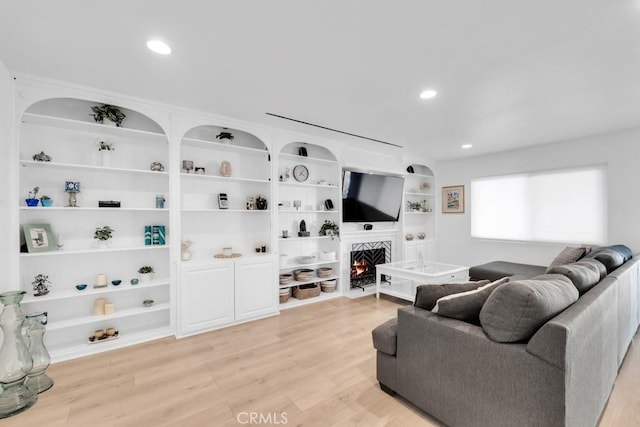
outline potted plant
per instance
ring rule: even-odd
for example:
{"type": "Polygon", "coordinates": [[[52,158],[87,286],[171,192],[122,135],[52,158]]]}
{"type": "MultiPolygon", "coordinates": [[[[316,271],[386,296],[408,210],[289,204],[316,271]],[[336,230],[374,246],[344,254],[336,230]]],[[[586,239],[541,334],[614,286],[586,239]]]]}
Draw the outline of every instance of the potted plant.
{"type": "Polygon", "coordinates": [[[32,190],[28,192],[28,196],[25,200],[27,206],[34,207],[38,205],[39,200],[37,197],[37,195],[39,191],[39,187],[37,186],[32,189],[32,190]]]}
{"type": "Polygon", "coordinates": [[[225,131],[228,129],[224,128],[223,127],[223,131],[221,131],[217,136],[216,134],[216,139],[218,139],[222,142],[225,143],[229,143],[234,140],[234,137],[231,132],[225,131]]]}
{"type": "Polygon", "coordinates": [[[149,282],[153,277],[154,272],[155,272],[152,266],[145,266],[147,265],[143,266],[138,269],[138,273],[141,275],[141,279],[143,283],[149,282]]]}
{"type": "Polygon", "coordinates": [[[114,123],[117,127],[121,127],[123,121],[126,116],[120,109],[114,106],[106,104],[99,106],[91,106],[92,113],[91,115],[94,119],[96,123],[104,123],[105,118],[114,123]]]}
{"type": "Polygon", "coordinates": [[[34,292],[35,290],[34,296],[41,296],[45,295],[49,293],[49,289],[48,288],[47,283],[52,283],[48,280],[48,276],[41,274],[39,274],[34,277],[34,281],[32,283],[34,292]]]}
{"type": "Polygon", "coordinates": [[[322,236],[331,236],[332,241],[333,240],[335,235],[339,237],[339,227],[336,222],[328,220],[325,220],[319,231],[319,235],[322,236]]]}
{"type": "Polygon", "coordinates": [[[421,211],[423,206],[421,202],[415,202],[407,201],[407,206],[409,210],[416,212],[421,211]]]}
{"type": "Polygon", "coordinates": [[[111,239],[113,234],[116,231],[108,226],[104,226],[102,227],[97,227],[94,233],[94,239],[98,241],[99,247],[107,247],[107,242],[111,239]]]}
{"type": "Polygon", "coordinates": [[[44,207],[51,207],[53,202],[53,198],[52,200],[48,195],[43,195],[40,199],[41,205],[44,207]]]}

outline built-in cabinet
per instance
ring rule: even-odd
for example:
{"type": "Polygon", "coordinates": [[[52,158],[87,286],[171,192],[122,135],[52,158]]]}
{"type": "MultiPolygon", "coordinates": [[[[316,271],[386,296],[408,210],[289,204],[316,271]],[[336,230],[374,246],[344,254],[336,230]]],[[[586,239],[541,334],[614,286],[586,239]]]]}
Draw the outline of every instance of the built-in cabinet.
{"type": "Polygon", "coordinates": [[[306,143],[292,143],[285,146],[280,152],[278,166],[278,223],[279,271],[280,275],[294,275],[290,282],[280,282],[279,289],[290,297],[279,305],[284,309],[338,296],[341,290],[340,276],[340,244],[337,236],[321,235],[320,231],[326,220],[339,226],[341,221],[340,210],[340,171],[338,163],[332,153],[324,147],[306,143]],[[319,296],[306,299],[293,298],[293,287],[315,283],[335,281],[336,289],[332,292],[321,292],[319,296]],[[302,269],[311,270],[310,277],[302,280],[295,278],[295,272],[302,269]],[[318,268],[331,268],[330,274],[318,278],[318,268]],[[300,235],[302,223],[309,236],[300,235]]]}
{"type": "Polygon", "coordinates": [[[180,336],[191,335],[239,322],[275,314],[277,310],[277,296],[274,286],[274,262],[271,254],[260,257],[200,263],[184,263],[182,267],[181,284],[178,298],[179,314],[178,327],[180,336]]]}
{"type": "Polygon", "coordinates": [[[122,127],[111,126],[111,122],[97,123],[90,116],[92,107],[100,103],[74,99],[51,99],[33,104],[23,115],[18,133],[19,145],[19,199],[15,201],[19,212],[21,251],[19,258],[21,283],[20,287],[29,293],[23,300],[24,312],[47,311],[49,320],[46,342],[54,361],[93,353],[171,334],[170,315],[170,251],[171,238],[168,208],[156,206],[156,198],[168,198],[169,184],[168,140],[160,126],[146,116],[126,108],[120,108],[126,115],[122,127]],[[145,226],[164,226],[163,245],[145,245],[145,226]],[[32,281],[39,274],[47,276],[51,286],[48,295],[33,297],[32,281]],[[92,344],[89,339],[97,329],[117,328],[119,338],[92,344]],[[26,206],[25,197],[38,186],[38,198],[46,196],[52,200],[51,206],[26,206]],[[132,285],[131,279],[140,279],[139,268],[144,265],[152,266],[156,272],[152,281],[132,285]],[[115,230],[112,238],[102,245],[94,237],[95,228],[108,226],[115,230]],[[104,314],[94,314],[94,301],[103,297],[112,307],[104,314]],[[76,193],[76,207],[72,207],[67,182],[78,183],[80,192],[76,193]],[[99,207],[99,201],[117,201],[120,207],[99,207]],[[97,275],[106,275],[106,287],[94,287],[100,280],[97,275]],[[151,170],[152,162],[157,162],[163,167],[151,170]],[[86,290],[75,289],[78,284],[87,284],[86,290]],[[107,143],[113,150],[98,150],[107,143]],[[153,300],[152,304],[143,305],[144,300],[153,300]],[[37,156],[42,152],[49,157],[37,156]],[[111,282],[121,280],[117,286],[111,282]]]}
{"type": "Polygon", "coordinates": [[[435,240],[435,232],[434,209],[435,204],[434,189],[434,177],[431,169],[423,165],[413,164],[408,166],[405,176],[404,193],[404,203],[402,212],[403,250],[404,259],[425,262],[431,258],[429,248],[435,240]]]}

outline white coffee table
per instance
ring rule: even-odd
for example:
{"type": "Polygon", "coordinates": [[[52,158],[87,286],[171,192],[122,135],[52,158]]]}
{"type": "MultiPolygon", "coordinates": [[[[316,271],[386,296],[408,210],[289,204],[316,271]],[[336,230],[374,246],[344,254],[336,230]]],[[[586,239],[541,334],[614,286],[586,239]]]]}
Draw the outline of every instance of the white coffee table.
{"type": "Polygon", "coordinates": [[[403,261],[389,263],[376,265],[376,299],[382,293],[410,301],[414,301],[415,296],[416,282],[419,284],[431,284],[456,282],[460,282],[468,280],[469,274],[469,267],[433,262],[403,261]],[[386,275],[390,276],[394,279],[398,278],[405,279],[412,281],[410,285],[402,284],[393,285],[393,281],[381,288],[381,275],[386,275]]]}

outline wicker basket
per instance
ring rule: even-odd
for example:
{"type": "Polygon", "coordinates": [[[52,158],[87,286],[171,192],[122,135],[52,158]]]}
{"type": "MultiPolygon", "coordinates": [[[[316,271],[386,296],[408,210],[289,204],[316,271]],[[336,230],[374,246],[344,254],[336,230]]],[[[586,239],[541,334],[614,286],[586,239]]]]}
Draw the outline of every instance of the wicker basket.
{"type": "Polygon", "coordinates": [[[296,281],[302,281],[300,282],[308,281],[312,280],[313,275],[315,270],[311,269],[300,269],[294,271],[294,276],[296,281]]]}
{"type": "Polygon", "coordinates": [[[338,280],[334,279],[332,280],[324,281],[320,282],[321,287],[321,291],[326,293],[330,292],[334,292],[336,289],[337,281],[338,280]]]}
{"type": "Polygon", "coordinates": [[[321,291],[320,287],[318,283],[313,283],[311,284],[306,284],[297,286],[292,288],[293,290],[293,297],[300,300],[319,296],[321,291]]]}
{"type": "Polygon", "coordinates": [[[317,277],[324,278],[330,277],[333,273],[333,268],[331,267],[321,267],[316,270],[317,277]]]}
{"type": "Polygon", "coordinates": [[[291,293],[291,289],[289,288],[279,289],[279,301],[280,303],[284,303],[288,301],[289,298],[291,293]]]}

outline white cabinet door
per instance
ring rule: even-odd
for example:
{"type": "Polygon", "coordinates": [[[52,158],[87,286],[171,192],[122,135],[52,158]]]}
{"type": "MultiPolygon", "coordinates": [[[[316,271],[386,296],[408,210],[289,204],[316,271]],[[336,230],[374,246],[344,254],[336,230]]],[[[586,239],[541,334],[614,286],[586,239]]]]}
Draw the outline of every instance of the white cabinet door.
{"type": "Polygon", "coordinates": [[[232,323],[234,319],[234,262],[225,262],[214,266],[210,265],[202,268],[190,268],[183,269],[179,301],[179,329],[181,335],[187,335],[212,329],[218,326],[232,323]]]}
{"type": "Polygon", "coordinates": [[[272,258],[262,260],[251,260],[246,262],[236,261],[235,317],[237,321],[249,319],[270,314],[277,312],[278,302],[277,287],[274,282],[274,262],[272,258]]]}

